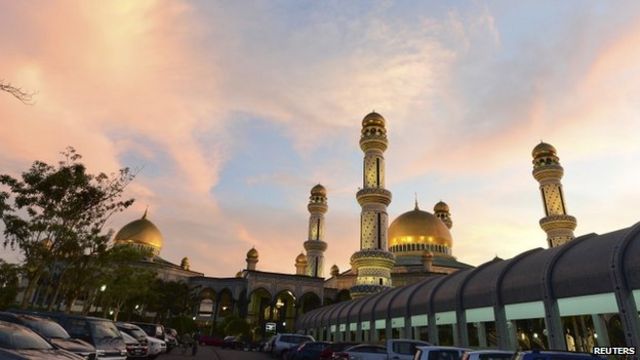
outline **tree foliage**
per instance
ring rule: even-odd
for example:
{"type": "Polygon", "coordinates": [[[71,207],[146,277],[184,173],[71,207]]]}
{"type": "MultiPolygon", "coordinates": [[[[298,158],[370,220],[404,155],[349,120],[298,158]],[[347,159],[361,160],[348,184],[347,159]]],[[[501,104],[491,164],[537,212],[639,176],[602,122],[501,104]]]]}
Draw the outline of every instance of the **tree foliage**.
{"type": "Polygon", "coordinates": [[[121,169],[118,173],[109,175],[102,173],[95,175],[88,173],[85,165],[80,162],[82,156],[69,146],[62,154],[63,158],[55,167],[38,160],[18,179],[6,174],[0,176],[0,183],[9,191],[0,191],[0,218],[5,225],[3,246],[19,250],[24,258],[23,273],[28,283],[21,306],[26,307],[37,285],[48,278],[52,302],[63,296],[69,305],[95,279],[91,270],[100,265],[106,253],[112,233],[104,229],[106,222],[112,215],[125,209],[133,203],[134,199],[122,199],[124,189],[134,179],[134,174],[127,168],[121,169]],[[62,289],[67,292],[62,296],[62,289]]]}
{"type": "Polygon", "coordinates": [[[16,296],[18,292],[18,275],[19,269],[17,265],[8,263],[0,259],[0,309],[8,308],[14,303],[16,296]]]}

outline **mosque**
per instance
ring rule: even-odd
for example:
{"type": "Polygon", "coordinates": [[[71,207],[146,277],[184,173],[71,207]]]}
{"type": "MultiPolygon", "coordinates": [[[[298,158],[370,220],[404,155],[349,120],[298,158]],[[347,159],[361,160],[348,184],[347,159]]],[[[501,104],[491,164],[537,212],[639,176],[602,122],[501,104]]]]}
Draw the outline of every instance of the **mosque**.
{"type": "Polygon", "coordinates": [[[328,192],[320,183],[311,189],[307,207],[310,214],[307,240],[303,243],[305,252],[292,259],[295,271],[290,274],[270,272],[258,268],[259,252],[254,247],[247,252],[245,268],[233,277],[213,278],[191,270],[187,257],[178,266],[160,258],[163,237],[157,227],[144,216],[122,228],[115,237],[115,242],[150,249],[154,255],[146,262],[164,279],[186,281],[198,295],[200,302],[193,315],[204,328],[232,314],[247,318],[258,337],[277,331],[297,331],[312,334],[318,339],[334,341],[377,341],[398,337],[424,339],[436,344],[510,348],[567,348],[571,342],[584,352],[595,345],[640,346],[640,324],[637,310],[640,302],[640,224],[604,235],[591,234],[575,237],[576,218],[567,214],[561,180],[564,172],[554,147],[542,142],[533,149],[533,176],[539,183],[545,215],[539,222],[546,234],[548,249],[534,249],[507,260],[496,258],[475,268],[457,260],[453,254],[452,217],[449,206],[441,201],[434,205],[433,212],[422,210],[416,200],[415,208],[398,216],[390,224],[387,209],[393,196],[385,186],[384,153],[388,146],[386,120],[374,111],[362,119],[360,147],[364,154],[362,186],[355,195],[361,207],[360,228],[360,246],[350,258],[351,268],[341,272],[334,264],[326,275],[324,252],[331,243],[325,236],[325,215],[328,211],[328,192]]]}

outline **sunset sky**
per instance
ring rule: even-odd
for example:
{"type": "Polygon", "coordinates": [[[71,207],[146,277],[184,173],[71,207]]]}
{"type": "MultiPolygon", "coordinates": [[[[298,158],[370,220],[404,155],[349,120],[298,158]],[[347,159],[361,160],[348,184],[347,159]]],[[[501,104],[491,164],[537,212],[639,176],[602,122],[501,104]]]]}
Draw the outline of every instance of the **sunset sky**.
{"type": "MultiPolygon", "coordinates": [[[[389,211],[391,219],[412,208],[416,192],[421,208],[430,210],[439,199],[448,203],[452,213],[453,252],[459,261],[477,265],[498,256],[508,258],[535,247],[546,247],[546,236],[537,223],[544,213],[537,183],[531,175],[531,150],[541,139],[556,146],[565,172],[563,183],[568,212],[579,220],[576,234],[602,233],[633,225],[640,217],[640,1],[472,1],[468,2],[386,1],[0,1],[0,79],[36,92],[35,105],[26,105],[0,92],[0,173],[20,174],[36,159],[55,163],[64,147],[75,146],[92,172],[111,172],[125,166],[142,170],[127,191],[137,202],[109,224],[114,230],[139,217],[149,205],[149,217],[165,235],[162,257],[175,262],[188,255],[193,269],[215,277],[232,276],[245,266],[245,253],[254,245],[260,253],[259,270],[294,273],[294,260],[306,239],[308,190],[318,182],[328,189],[326,276],[332,263],[346,270],[350,255],[359,248],[359,211],[354,194],[361,185],[362,155],[358,145],[361,118],[374,109],[386,118],[390,145],[386,153],[387,186],[394,196],[389,211]]],[[[18,253],[0,248],[0,257],[16,262],[18,253]]]]}

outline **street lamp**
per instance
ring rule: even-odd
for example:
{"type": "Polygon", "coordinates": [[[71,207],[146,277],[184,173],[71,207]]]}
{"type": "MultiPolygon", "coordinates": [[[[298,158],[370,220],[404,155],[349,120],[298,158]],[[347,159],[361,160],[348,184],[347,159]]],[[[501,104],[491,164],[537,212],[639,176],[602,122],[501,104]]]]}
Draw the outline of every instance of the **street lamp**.
{"type": "Polygon", "coordinates": [[[107,286],[108,285],[104,284],[100,287],[100,291],[103,292],[106,290],[107,286]]]}

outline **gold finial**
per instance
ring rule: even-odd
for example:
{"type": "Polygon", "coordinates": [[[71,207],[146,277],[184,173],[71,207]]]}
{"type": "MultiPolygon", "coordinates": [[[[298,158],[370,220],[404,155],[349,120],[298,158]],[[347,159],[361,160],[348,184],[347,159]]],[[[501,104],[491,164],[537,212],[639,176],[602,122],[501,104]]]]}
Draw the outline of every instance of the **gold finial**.
{"type": "Polygon", "coordinates": [[[414,192],[415,200],[415,210],[419,210],[418,200],[417,195],[417,191],[415,194],[414,192]]]}
{"type": "Polygon", "coordinates": [[[146,219],[148,211],[149,206],[147,205],[142,217],[142,219],[146,219]]]}

